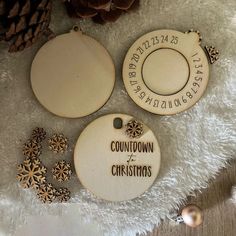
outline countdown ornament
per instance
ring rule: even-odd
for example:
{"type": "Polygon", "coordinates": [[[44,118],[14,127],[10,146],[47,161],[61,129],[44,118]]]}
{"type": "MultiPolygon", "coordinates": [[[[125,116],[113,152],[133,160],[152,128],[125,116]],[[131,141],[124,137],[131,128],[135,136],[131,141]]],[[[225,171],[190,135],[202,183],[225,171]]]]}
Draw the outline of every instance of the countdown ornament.
{"type": "Polygon", "coordinates": [[[209,77],[209,72],[208,57],[211,64],[218,60],[219,56],[219,52],[213,47],[206,47],[206,54],[200,45],[202,37],[198,31],[191,30],[185,33],[172,30],[158,30],[149,33],[138,39],[130,48],[125,58],[123,68],[123,80],[127,91],[129,95],[136,104],[148,111],[156,114],[165,115],[172,115],[183,111],[194,105],[202,96],[207,86],[209,77]]]}
{"type": "Polygon", "coordinates": [[[111,114],[99,118],[95,120],[86,127],[79,137],[74,152],[74,162],[76,172],[82,184],[89,190],[97,196],[106,200],[115,201],[121,201],[135,198],[144,193],[154,182],[158,174],[160,166],[160,151],[158,142],[152,131],[144,124],[131,116],[123,114],[111,114]],[[139,135],[131,136],[126,134],[131,122],[134,132],[138,131],[139,135]]]}
{"type": "Polygon", "coordinates": [[[45,44],[37,53],[33,61],[31,71],[31,81],[33,92],[41,104],[49,111],[59,116],[71,118],[76,118],[88,115],[100,109],[106,102],[112,93],[115,81],[115,70],[113,62],[106,49],[94,39],[84,34],[78,30],[78,26],[74,28],[71,32],[56,37],[45,44]]]}

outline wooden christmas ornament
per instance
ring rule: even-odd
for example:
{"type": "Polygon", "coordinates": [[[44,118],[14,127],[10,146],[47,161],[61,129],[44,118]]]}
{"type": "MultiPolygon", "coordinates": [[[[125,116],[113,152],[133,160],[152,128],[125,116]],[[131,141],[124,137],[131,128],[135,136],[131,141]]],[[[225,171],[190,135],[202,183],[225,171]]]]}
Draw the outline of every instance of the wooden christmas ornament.
{"type": "Polygon", "coordinates": [[[68,139],[62,134],[55,134],[50,138],[48,140],[49,148],[52,152],[57,153],[63,153],[67,150],[68,146],[68,139]]]}
{"type": "Polygon", "coordinates": [[[38,189],[40,185],[45,183],[46,182],[46,178],[45,176],[46,172],[46,168],[42,165],[39,159],[31,159],[27,158],[22,164],[18,166],[18,172],[17,179],[20,183],[23,188],[29,188],[31,187],[35,189],[38,189]]]}
{"type": "Polygon", "coordinates": [[[84,34],[78,30],[78,27],[74,27],[74,29],[69,33],[58,36],[45,44],[38,52],[33,61],[31,71],[31,81],[33,92],[41,104],[49,111],[59,116],[71,118],[76,118],[88,115],[100,109],[107,101],[112,93],[115,81],[115,70],[113,62],[106,49],[94,39],[84,34]]]}
{"type": "Polygon", "coordinates": [[[72,174],[71,166],[68,162],[67,164],[64,160],[61,161],[56,163],[54,167],[52,169],[53,178],[59,181],[60,182],[66,181],[69,180],[72,174]]]}
{"type": "Polygon", "coordinates": [[[99,118],[95,120],[86,127],[79,137],[74,152],[74,161],[76,172],[82,184],[89,190],[97,196],[106,200],[115,201],[120,201],[132,199],[137,197],[144,193],[154,182],[158,174],[160,166],[160,151],[158,142],[152,131],[144,124],[131,116],[123,114],[111,114],[99,118]]]}
{"type": "Polygon", "coordinates": [[[127,91],[129,95],[136,104],[146,110],[153,113],[163,115],[172,115],[186,110],[194,105],[202,96],[207,86],[209,77],[209,73],[208,56],[211,64],[218,60],[219,56],[219,52],[213,47],[206,47],[207,56],[201,46],[202,37],[199,31],[190,30],[185,33],[172,30],[158,30],[149,33],[138,39],[130,48],[125,58],[123,66],[123,80],[127,91]]]}
{"type": "Polygon", "coordinates": [[[34,139],[30,139],[32,140],[29,140],[24,144],[23,149],[23,155],[27,157],[32,159],[37,158],[41,155],[41,151],[42,147],[40,143],[39,143],[34,139]]]}

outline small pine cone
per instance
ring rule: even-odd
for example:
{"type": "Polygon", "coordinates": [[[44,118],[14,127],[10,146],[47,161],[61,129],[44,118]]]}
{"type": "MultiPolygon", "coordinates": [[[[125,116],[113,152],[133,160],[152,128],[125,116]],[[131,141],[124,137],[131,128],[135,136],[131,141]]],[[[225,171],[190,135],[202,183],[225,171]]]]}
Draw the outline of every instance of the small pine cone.
{"type": "Polygon", "coordinates": [[[98,23],[103,24],[107,22],[115,22],[122,14],[132,10],[138,7],[139,5],[139,0],[64,0],[67,11],[69,16],[73,18],[92,18],[94,22],[98,23]]]}
{"type": "Polygon", "coordinates": [[[21,51],[29,47],[33,44],[45,33],[49,30],[49,26],[51,18],[52,2],[51,0],[33,0],[35,1],[27,0],[0,0],[0,39],[6,41],[10,41],[9,52],[14,52],[21,51]]]}

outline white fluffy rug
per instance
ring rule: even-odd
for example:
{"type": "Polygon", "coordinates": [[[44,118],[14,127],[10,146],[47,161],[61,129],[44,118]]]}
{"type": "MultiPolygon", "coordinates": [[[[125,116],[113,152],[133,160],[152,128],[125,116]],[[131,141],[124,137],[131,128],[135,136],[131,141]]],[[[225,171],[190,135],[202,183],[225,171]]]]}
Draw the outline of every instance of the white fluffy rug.
{"type": "MultiPolygon", "coordinates": [[[[0,44],[0,148],[0,164],[1,168],[0,177],[0,218],[0,235],[9,235],[19,231],[18,227],[28,220],[30,216],[47,215],[57,216],[47,223],[36,219],[35,229],[44,228],[52,224],[57,225],[57,235],[63,235],[63,229],[68,231],[66,235],[79,235],[81,228],[81,220],[91,226],[80,235],[93,235],[91,224],[103,235],[133,235],[137,232],[144,232],[151,229],[168,215],[169,211],[178,206],[193,190],[207,187],[207,181],[226,165],[227,161],[235,156],[236,138],[235,116],[236,110],[236,0],[221,1],[217,0],[204,1],[200,0],[141,0],[142,4],[139,11],[124,16],[114,24],[108,24],[104,26],[96,25],[89,21],[82,22],[81,26],[85,33],[94,37],[107,47],[115,62],[117,75],[114,93],[108,103],[99,112],[83,119],[65,119],[54,116],[38,104],[31,90],[29,74],[32,60],[36,52],[44,42],[39,43],[32,48],[21,53],[12,55],[8,54],[6,44],[0,44]],[[46,150],[46,144],[43,151],[42,160],[49,169],[57,159],[72,160],[73,148],[79,134],[87,124],[98,116],[116,112],[121,112],[130,114],[142,120],[153,129],[160,143],[162,155],[161,171],[153,187],[142,196],[134,200],[121,203],[111,203],[96,199],[82,187],[75,175],[67,186],[72,190],[72,197],[71,204],[62,204],[42,205],[36,198],[34,193],[20,188],[16,181],[16,165],[22,161],[21,146],[28,137],[35,126],[45,127],[49,134],[55,131],[62,132],[70,139],[70,151],[64,156],[56,157],[46,150]],[[191,28],[200,30],[203,37],[202,45],[214,45],[221,51],[220,60],[211,69],[209,86],[202,99],[191,109],[178,115],[168,117],[153,115],[136,106],[127,95],[122,82],[121,74],[122,62],[129,47],[138,37],[150,31],[165,28],[175,29],[183,32],[191,28]],[[58,222],[64,222],[65,227],[58,227],[58,222]]],[[[55,1],[52,23],[53,30],[58,34],[69,31],[73,23],[67,16],[60,1],[55,1]]],[[[34,231],[35,236],[42,231],[34,231]]]]}

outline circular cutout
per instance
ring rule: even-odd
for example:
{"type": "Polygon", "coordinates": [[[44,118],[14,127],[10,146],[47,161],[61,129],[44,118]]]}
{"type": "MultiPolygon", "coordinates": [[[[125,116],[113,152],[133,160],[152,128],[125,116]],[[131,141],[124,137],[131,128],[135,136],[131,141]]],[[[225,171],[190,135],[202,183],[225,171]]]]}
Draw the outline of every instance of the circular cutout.
{"type": "Polygon", "coordinates": [[[49,111],[59,116],[73,118],[83,117],[92,113],[100,109],[107,101],[112,93],[115,81],[115,70],[113,62],[110,56],[104,47],[94,39],[79,32],[72,31],[69,33],[58,36],[45,44],[37,53],[32,64],[31,73],[31,81],[33,92],[41,104],[49,111]]]}
{"type": "Polygon", "coordinates": [[[130,48],[125,58],[123,66],[123,79],[125,87],[129,95],[135,103],[144,109],[155,114],[166,115],[172,115],[186,110],[195,104],[202,96],[207,86],[209,77],[209,67],[207,57],[205,53],[199,44],[199,34],[195,32],[185,33],[172,30],[158,30],[149,33],[139,38],[130,48]]]}
{"type": "Polygon", "coordinates": [[[145,59],[142,70],[143,79],[146,85],[155,93],[162,95],[170,95],[176,93],[182,89],[188,81],[189,75],[189,67],[187,62],[183,55],[176,51],[168,48],[163,48],[165,49],[160,49],[153,52],[145,59]]]}
{"type": "Polygon", "coordinates": [[[106,200],[115,201],[121,201],[135,198],[142,194],[152,185],[158,174],[160,166],[160,151],[158,142],[154,134],[147,126],[136,120],[132,117],[124,114],[112,114],[98,118],[88,125],[81,134],[77,142],[74,153],[74,161],[76,172],[82,184],[85,187],[97,196],[106,200]],[[127,133],[128,125],[132,123],[136,124],[131,128],[137,127],[143,130],[137,138],[131,138],[127,133]]]}

